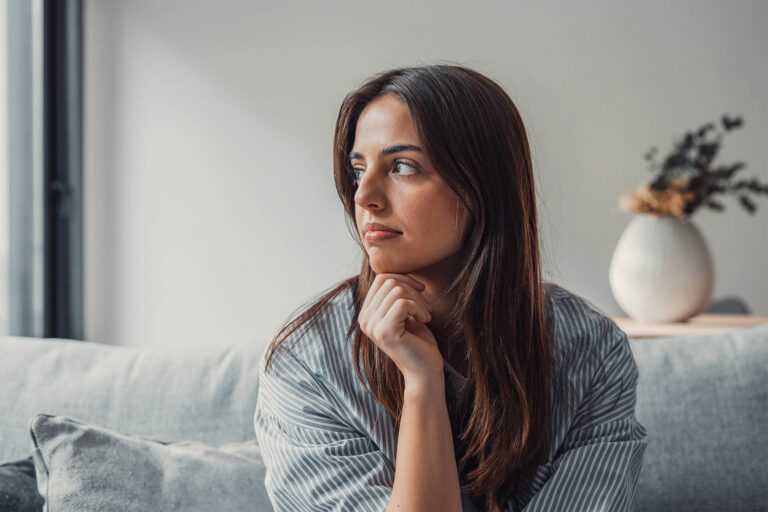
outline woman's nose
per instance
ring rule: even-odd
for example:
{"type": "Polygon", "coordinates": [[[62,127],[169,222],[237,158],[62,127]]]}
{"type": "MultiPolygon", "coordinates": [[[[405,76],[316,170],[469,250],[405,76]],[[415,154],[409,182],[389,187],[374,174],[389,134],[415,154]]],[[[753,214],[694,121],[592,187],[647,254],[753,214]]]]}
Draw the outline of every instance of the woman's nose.
{"type": "Polygon", "coordinates": [[[356,203],[363,208],[382,207],[386,199],[386,191],[381,179],[375,174],[375,169],[372,168],[365,171],[362,178],[358,182],[354,198],[356,203]]]}

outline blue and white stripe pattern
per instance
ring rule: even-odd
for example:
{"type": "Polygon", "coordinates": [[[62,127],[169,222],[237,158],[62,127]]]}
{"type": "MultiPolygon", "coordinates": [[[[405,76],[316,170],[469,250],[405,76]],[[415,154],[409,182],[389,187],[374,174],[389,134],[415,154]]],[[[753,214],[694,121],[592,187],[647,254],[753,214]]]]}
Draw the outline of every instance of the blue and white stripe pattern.
{"type": "MultiPolygon", "coordinates": [[[[275,511],[383,511],[386,507],[394,484],[397,437],[384,407],[367,393],[356,377],[351,353],[352,339],[345,336],[353,313],[353,293],[349,288],[334,298],[321,321],[306,330],[297,343],[297,332],[278,349],[266,373],[262,356],[257,406],[254,418],[255,432],[267,470],[265,484],[275,511]],[[289,352],[285,344],[294,345],[289,352]]],[[[637,367],[626,336],[611,319],[591,308],[585,301],[553,283],[546,283],[547,307],[554,325],[548,458],[522,492],[510,498],[505,511],[630,511],[647,441],[646,429],[635,418],[637,367]]],[[[466,379],[446,363],[446,398],[451,410],[468,397],[462,393],[466,379]]],[[[466,494],[462,493],[464,511],[476,510],[466,494]]]]}

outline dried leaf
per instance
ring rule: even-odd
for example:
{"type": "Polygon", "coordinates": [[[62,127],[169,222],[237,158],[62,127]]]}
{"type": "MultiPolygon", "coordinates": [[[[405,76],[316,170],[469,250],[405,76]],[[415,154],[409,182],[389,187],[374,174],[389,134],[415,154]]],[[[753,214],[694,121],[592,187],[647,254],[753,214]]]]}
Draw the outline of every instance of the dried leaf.
{"type": "Polygon", "coordinates": [[[742,121],[741,117],[737,116],[733,118],[729,118],[726,114],[723,114],[721,120],[723,127],[727,132],[738,127],[742,126],[742,121]]]}
{"type": "Polygon", "coordinates": [[[718,211],[723,211],[725,206],[721,203],[712,199],[709,199],[703,203],[711,209],[718,211]]]}
{"type": "Polygon", "coordinates": [[[754,214],[756,210],[756,205],[752,202],[750,198],[742,194],[739,198],[740,203],[747,209],[750,214],[754,214]]]}

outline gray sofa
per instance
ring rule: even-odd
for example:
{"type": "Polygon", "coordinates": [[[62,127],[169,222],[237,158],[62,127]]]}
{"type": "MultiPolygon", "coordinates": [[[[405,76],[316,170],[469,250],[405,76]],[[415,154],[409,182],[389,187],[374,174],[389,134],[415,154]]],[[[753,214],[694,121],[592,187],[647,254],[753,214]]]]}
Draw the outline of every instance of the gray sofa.
{"type": "MultiPolygon", "coordinates": [[[[213,446],[254,440],[252,420],[258,390],[257,365],[266,342],[203,347],[140,349],[66,340],[0,337],[0,463],[28,457],[31,453],[30,420],[39,413],[64,416],[126,434],[165,441],[192,441],[213,446]]],[[[650,434],[635,499],[636,510],[662,511],[667,510],[768,510],[768,324],[715,335],[630,340],[639,369],[637,416],[650,434]]],[[[255,465],[251,492],[260,496],[251,510],[271,510],[263,483],[263,465],[255,465]]]]}

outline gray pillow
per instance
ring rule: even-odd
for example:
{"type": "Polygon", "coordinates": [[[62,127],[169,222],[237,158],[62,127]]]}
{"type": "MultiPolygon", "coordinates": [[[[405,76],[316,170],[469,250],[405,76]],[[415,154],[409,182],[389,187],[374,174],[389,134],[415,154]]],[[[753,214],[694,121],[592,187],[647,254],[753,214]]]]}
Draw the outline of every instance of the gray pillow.
{"type": "Polygon", "coordinates": [[[224,444],[216,448],[194,441],[166,442],[142,437],[125,435],[99,426],[89,425],[67,417],[39,414],[32,418],[29,425],[34,447],[33,454],[38,490],[46,500],[46,509],[59,512],[133,511],[238,512],[245,510],[272,511],[264,483],[265,469],[256,440],[224,444]]]}

